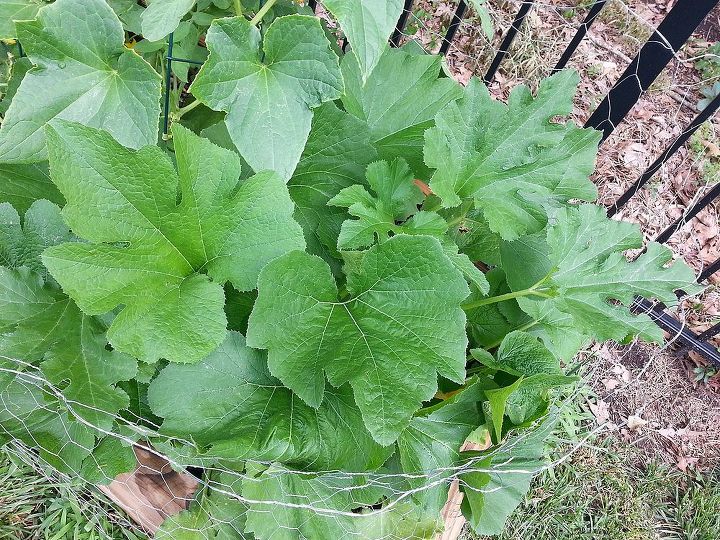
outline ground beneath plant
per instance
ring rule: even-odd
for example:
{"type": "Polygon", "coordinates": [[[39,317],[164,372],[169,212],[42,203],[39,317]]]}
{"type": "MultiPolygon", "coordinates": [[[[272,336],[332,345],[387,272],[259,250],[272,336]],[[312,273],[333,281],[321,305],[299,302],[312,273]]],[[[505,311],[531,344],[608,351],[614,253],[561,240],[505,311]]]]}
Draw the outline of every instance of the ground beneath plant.
{"type": "Polygon", "coordinates": [[[643,344],[636,344],[626,347],[598,345],[587,352],[587,377],[597,396],[589,402],[588,406],[594,418],[594,426],[598,431],[635,447],[639,466],[642,462],[657,461],[672,465],[683,471],[695,468],[707,470],[720,467],[720,395],[712,385],[693,382],[692,362],[678,357],[674,352],[643,344]]]}
{"type": "MultiPolygon", "coordinates": [[[[604,423],[614,436],[640,449],[639,457],[659,458],[681,469],[712,466],[720,462],[720,376],[708,377],[706,383],[693,382],[707,363],[700,356],[672,348],[672,344],[663,349],[650,346],[598,346],[587,353],[590,383],[598,396],[592,411],[599,425],[604,423]]],[[[702,88],[712,85],[719,78],[705,79],[696,66],[698,60],[712,56],[706,48],[720,37],[720,9],[715,10],[666,68],[629,115],[602,146],[593,179],[600,189],[599,203],[612,204],[688,125],[697,112],[702,88]]],[[[568,65],[582,75],[572,117],[581,125],[618,79],[655,28],[674,4],[675,0],[610,0],[568,65]]],[[[720,123],[716,118],[707,124],[655,174],[653,178],[617,215],[640,225],[647,240],[653,240],[720,180],[720,123]]],[[[534,6],[489,88],[498,98],[506,98],[512,88],[521,83],[534,88],[550,72],[588,12],[589,1],[547,0],[534,6]]],[[[485,73],[521,4],[518,0],[490,0],[487,5],[494,24],[494,36],[485,35],[478,18],[472,16],[460,25],[458,35],[447,56],[451,73],[462,83],[485,73]]],[[[676,256],[686,260],[698,273],[720,256],[720,205],[717,200],[670,238],[669,244],[676,256]]],[[[454,12],[456,1],[420,0],[408,24],[408,32],[428,50],[437,50],[454,12]]],[[[684,300],[675,310],[677,316],[698,333],[720,321],[720,274],[714,275],[704,293],[684,300]]]]}

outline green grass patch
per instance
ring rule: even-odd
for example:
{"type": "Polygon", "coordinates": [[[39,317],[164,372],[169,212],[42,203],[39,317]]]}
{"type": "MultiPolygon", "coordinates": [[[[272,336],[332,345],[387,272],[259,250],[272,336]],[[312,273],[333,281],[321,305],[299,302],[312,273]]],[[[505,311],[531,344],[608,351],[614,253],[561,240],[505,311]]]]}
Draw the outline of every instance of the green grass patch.
{"type": "MultiPolygon", "coordinates": [[[[524,502],[509,520],[504,534],[497,538],[501,540],[520,539],[545,540],[654,540],[660,539],[717,540],[720,529],[720,471],[715,473],[686,475],[677,470],[651,462],[643,467],[643,458],[632,448],[606,443],[599,447],[586,447],[578,451],[566,462],[538,477],[524,502]]],[[[466,539],[486,539],[469,534],[466,539]]]]}
{"type": "Polygon", "coordinates": [[[65,481],[54,478],[48,478],[5,449],[0,447],[0,540],[145,540],[145,536],[129,531],[119,523],[119,516],[114,509],[88,494],[83,494],[84,490],[65,481]]]}

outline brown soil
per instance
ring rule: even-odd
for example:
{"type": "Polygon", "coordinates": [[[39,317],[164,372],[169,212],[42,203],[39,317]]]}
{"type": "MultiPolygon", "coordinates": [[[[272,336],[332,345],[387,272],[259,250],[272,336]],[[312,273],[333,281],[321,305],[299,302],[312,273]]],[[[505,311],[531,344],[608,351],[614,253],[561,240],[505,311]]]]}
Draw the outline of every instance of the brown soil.
{"type": "Polygon", "coordinates": [[[634,446],[647,461],[660,460],[674,465],[683,470],[694,467],[707,469],[720,466],[720,395],[710,386],[692,382],[692,363],[681,359],[670,351],[643,344],[635,344],[628,347],[597,345],[586,354],[590,371],[586,377],[598,396],[590,406],[597,425],[601,425],[625,442],[634,446]]]}

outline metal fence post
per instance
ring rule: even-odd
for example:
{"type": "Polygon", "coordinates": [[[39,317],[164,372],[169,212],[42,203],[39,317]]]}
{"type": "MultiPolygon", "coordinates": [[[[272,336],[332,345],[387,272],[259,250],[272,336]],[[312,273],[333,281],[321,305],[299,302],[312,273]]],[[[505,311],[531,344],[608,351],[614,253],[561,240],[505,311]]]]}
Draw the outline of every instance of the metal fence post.
{"type": "Polygon", "coordinates": [[[168,137],[169,123],[170,101],[171,84],[172,68],[171,68],[173,56],[173,33],[170,33],[168,37],[168,51],[166,57],[166,63],[164,87],[164,111],[163,134],[164,138],[168,137]]]}
{"type": "Polygon", "coordinates": [[[669,62],[711,10],[718,4],[718,0],[678,0],[671,10],[639,52],[613,87],[588,120],[585,125],[603,131],[603,141],[609,136],[669,62]]]}

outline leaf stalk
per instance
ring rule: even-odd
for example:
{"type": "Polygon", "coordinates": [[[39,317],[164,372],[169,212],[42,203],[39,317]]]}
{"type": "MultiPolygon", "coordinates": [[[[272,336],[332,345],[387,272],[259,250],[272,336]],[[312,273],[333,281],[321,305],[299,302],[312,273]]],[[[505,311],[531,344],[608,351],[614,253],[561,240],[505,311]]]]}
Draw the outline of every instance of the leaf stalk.
{"type": "Polygon", "coordinates": [[[273,6],[276,2],[276,0],[268,0],[260,9],[256,14],[251,20],[251,24],[257,26],[262,20],[265,15],[273,6]]]}
{"type": "Polygon", "coordinates": [[[471,302],[466,303],[461,305],[461,308],[466,311],[474,309],[483,306],[488,305],[526,296],[535,296],[545,298],[551,298],[552,296],[550,289],[541,289],[541,287],[549,278],[551,274],[547,275],[531,287],[527,289],[512,292],[496,296],[484,298],[471,302]]]}
{"type": "Polygon", "coordinates": [[[178,109],[174,115],[175,119],[179,119],[184,115],[197,107],[201,105],[201,101],[196,99],[196,100],[185,106],[178,109]]]}

